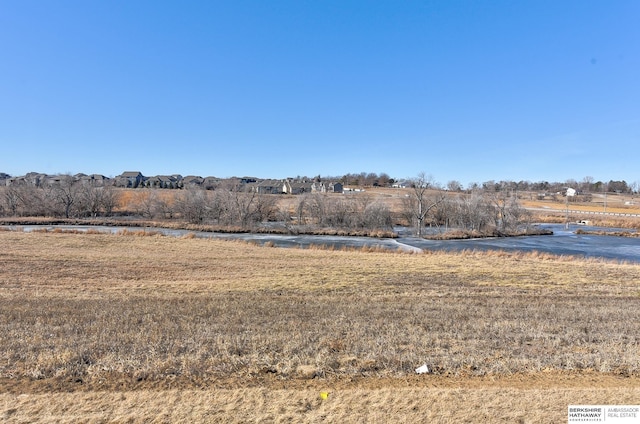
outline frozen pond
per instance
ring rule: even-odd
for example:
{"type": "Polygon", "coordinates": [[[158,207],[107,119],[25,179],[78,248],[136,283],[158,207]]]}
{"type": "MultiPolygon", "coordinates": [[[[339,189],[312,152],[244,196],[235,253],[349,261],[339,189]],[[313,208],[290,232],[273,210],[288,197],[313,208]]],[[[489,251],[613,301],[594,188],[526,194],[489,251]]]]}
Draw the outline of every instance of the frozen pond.
{"type": "Polygon", "coordinates": [[[442,250],[451,251],[474,250],[537,251],[561,255],[571,255],[636,262],[640,263],[640,238],[575,234],[578,228],[588,231],[613,230],[597,227],[571,225],[568,229],[559,223],[539,226],[554,231],[553,235],[437,241],[420,239],[413,237],[402,237],[394,239],[379,239],[363,237],[295,235],[250,234],[252,233],[230,234],[156,228],[61,225],[50,226],[46,225],[4,226],[4,228],[21,229],[27,232],[44,228],[83,231],[89,230],[110,233],[116,233],[125,229],[132,232],[149,231],[159,232],[165,235],[178,237],[190,234],[203,238],[235,239],[255,242],[259,244],[270,243],[279,247],[308,247],[312,245],[321,245],[338,249],[345,247],[360,248],[366,246],[394,250],[414,251],[427,250],[442,250]]]}
{"type": "MultiPolygon", "coordinates": [[[[571,225],[567,230],[563,224],[551,224],[547,225],[540,225],[541,228],[549,228],[555,233],[550,236],[533,236],[498,238],[441,241],[423,240],[412,238],[402,238],[397,241],[424,249],[456,251],[463,250],[490,250],[523,251],[527,252],[534,251],[546,252],[559,255],[571,255],[629,261],[640,263],[640,238],[591,235],[574,233],[578,228],[587,231],[614,231],[606,228],[571,225]]],[[[621,232],[625,230],[615,229],[621,232]]]]}

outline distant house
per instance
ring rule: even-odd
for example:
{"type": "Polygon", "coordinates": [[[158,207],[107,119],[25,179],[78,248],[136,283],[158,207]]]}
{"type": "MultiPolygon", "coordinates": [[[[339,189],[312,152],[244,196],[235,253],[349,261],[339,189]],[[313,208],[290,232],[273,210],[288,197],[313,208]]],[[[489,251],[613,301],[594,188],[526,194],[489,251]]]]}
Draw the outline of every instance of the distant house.
{"type": "Polygon", "coordinates": [[[30,172],[23,176],[11,177],[7,174],[3,174],[6,178],[0,178],[0,185],[13,186],[24,186],[43,187],[48,181],[50,177],[46,174],[34,172],[30,172]]]}
{"type": "Polygon", "coordinates": [[[80,182],[87,185],[94,186],[98,187],[108,185],[110,179],[103,175],[97,174],[86,175],[82,174],[81,176],[77,178],[80,182]]]}
{"type": "Polygon", "coordinates": [[[240,178],[231,178],[239,180],[239,183],[244,185],[245,184],[255,183],[258,181],[257,178],[251,177],[244,177],[240,178]]]}
{"type": "Polygon", "coordinates": [[[2,186],[9,185],[8,179],[9,180],[11,179],[11,176],[8,174],[4,173],[0,173],[0,186],[2,186]]]}
{"type": "Polygon", "coordinates": [[[158,176],[153,176],[147,178],[142,186],[146,188],[160,188],[161,182],[158,176]]]}
{"type": "Polygon", "coordinates": [[[202,184],[203,188],[204,188],[208,190],[212,190],[218,187],[221,183],[221,179],[217,177],[210,176],[203,178],[202,184]]]}
{"type": "Polygon", "coordinates": [[[146,179],[144,186],[146,187],[153,188],[172,189],[178,187],[178,182],[176,178],[172,176],[160,175],[161,176],[156,176],[146,179]]]}
{"type": "Polygon", "coordinates": [[[403,180],[402,181],[398,181],[393,184],[392,187],[393,188],[406,188],[411,187],[411,183],[409,181],[403,180]]]}
{"type": "Polygon", "coordinates": [[[343,193],[343,185],[338,182],[313,182],[311,188],[312,192],[331,193],[343,193]]]}
{"type": "Polygon", "coordinates": [[[283,185],[282,181],[276,180],[264,180],[253,184],[252,189],[256,192],[262,194],[283,194],[283,185]]]}
{"type": "Polygon", "coordinates": [[[26,181],[25,181],[24,177],[12,177],[5,180],[5,185],[8,186],[22,186],[27,185],[26,181]]]}
{"type": "Polygon", "coordinates": [[[298,194],[309,193],[312,191],[312,182],[297,182],[288,180],[283,183],[283,187],[282,192],[289,194],[294,194],[294,195],[298,194]]]}
{"type": "Polygon", "coordinates": [[[115,185],[119,187],[130,188],[136,188],[142,185],[145,179],[143,175],[139,172],[135,171],[131,171],[129,172],[125,172],[119,176],[115,177],[115,185]]]}
{"type": "Polygon", "coordinates": [[[202,177],[198,176],[187,176],[183,178],[182,177],[181,186],[182,187],[191,187],[200,186],[203,184],[204,180],[202,177]]]}
{"type": "Polygon", "coordinates": [[[51,186],[60,185],[63,180],[68,181],[67,178],[74,178],[69,176],[53,175],[48,175],[43,181],[43,183],[48,185],[51,186]]]}
{"type": "Polygon", "coordinates": [[[33,186],[37,187],[41,187],[44,184],[48,177],[48,175],[41,173],[33,172],[29,172],[31,173],[28,173],[23,177],[27,184],[33,186]]]}
{"type": "Polygon", "coordinates": [[[329,183],[328,188],[328,192],[335,193],[343,193],[344,188],[342,183],[338,182],[333,182],[335,183],[329,183]]]}

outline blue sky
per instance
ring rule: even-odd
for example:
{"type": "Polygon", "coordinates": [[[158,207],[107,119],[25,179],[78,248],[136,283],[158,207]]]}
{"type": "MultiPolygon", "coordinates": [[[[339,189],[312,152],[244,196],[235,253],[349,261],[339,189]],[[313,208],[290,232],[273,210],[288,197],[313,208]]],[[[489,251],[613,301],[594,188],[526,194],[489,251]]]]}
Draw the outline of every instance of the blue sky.
{"type": "Polygon", "coordinates": [[[640,181],[640,3],[636,1],[390,1],[274,0],[270,1],[54,0],[0,0],[0,171],[19,176],[31,171],[50,173],[99,173],[109,176],[136,169],[147,175],[165,174],[274,177],[329,175],[382,171],[396,178],[412,177],[423,170],[441,184],[453,179],[466,183],[493,180],[562,181],[590,176],[597,180],[640,181]]]}

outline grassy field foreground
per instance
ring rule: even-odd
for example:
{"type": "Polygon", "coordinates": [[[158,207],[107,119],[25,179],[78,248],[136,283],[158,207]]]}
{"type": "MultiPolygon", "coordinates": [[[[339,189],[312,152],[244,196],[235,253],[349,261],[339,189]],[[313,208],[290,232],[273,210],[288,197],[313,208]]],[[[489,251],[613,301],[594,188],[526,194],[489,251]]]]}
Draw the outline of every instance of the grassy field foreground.
{"type": "Polygon", "coordinates": [[[0,233],[0,417],[9,422],[298,422],[302,421],[381,422],[393,421],[492,422],[565,422],[567,405],[584,403],[637,404],[640,397],[640,265],[526,254],[488,253],[439,253],[413,254],[268,248],[237,242],[154,236],[4,232],[0,233]],[[417,376],[413,370],[425,362],[433,373],[417,376]],[[320,391],[329,391],[328,399],[319,398],[320,391]]]}

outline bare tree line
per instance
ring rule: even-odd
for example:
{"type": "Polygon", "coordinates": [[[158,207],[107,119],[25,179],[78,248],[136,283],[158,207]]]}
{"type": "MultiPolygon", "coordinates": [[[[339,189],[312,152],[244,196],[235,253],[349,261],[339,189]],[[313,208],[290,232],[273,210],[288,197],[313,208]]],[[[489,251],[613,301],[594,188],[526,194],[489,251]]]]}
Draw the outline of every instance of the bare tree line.
{"type": "Polygon", "coordinates": [[[111,216],[118,203],[118,191],[110,186],[94,186],[82,183],[67,175],[62,175],[50,184],[42,187],[37,187],[29,185],[14,185],[5,187],[0,198],[0,214],[7,216],[45,216],[70,218],[75,217],[86,217],[111,216]]]}
{"type": "Polygon", "coordinates": [[[74,179],[70,176],[60,176],[55,182],[41,187],[26,185],[15,185],[2,188],[0,202],[0,216],[41,216],[71,218],[108,217],[114,215],[116,207],[125,202],[127,210],[118,210],[119,214],[140,216],[146,219],[181,219],[194,224],[210,224],[222,226],[237,226],[250,229],[266,221],[278,221],[289,227],[298,226],[374,229],[392,229],[392,216],[388,207],[367,194],[345,197],[332,197],[322,193],[307,193],[297,197],[295,211],[283,209],[278,204],[280,197],[274,195],[260,194],[240,184],[219,187],[214,191],[198,187],[187,188],[167,196],[162,190],[150,190],[129,192],[127,201],[121,202],[122,191],[110,186],[94,186],[74,179]]]}
{"type": "Polygon", "coordinates": [[[392,229],[392,215],[388,206],[366,194],[351,196],[333,197],[318,193],[310,193],[299,196],[296,204],[294,217],[296,224],[305,225],[311,224],[323,227],[366,229],[392,229]]]}
{"type": "MultiPolygon", "coordinates": [[[[392,230],[394,224],[411,225],[418,236],[423,236],[425,226],[435,228],[440,232],[452,229],[507,234],[516,232],[530,220],[529,214],[518,205],[516,191],[496,190],[495,186],[475,189],[469,193],[457,192],[442,189],[430,176],[420,173],[411,183],[410,195],[404,198],[401,211],[391,211],[387,203],[368,194],[332,196],[325,193],[307,193],[297,196],[291,206],[280,206],[280,196],[258,193],[242,184],[232,183],[209,190],[199,187],[186,188],[170,194],[161,190],[138,190],[128,193],[129,199],[122,201],[123,191],[108,185],[96,186],[63,174],[45,186],[15,185],[4,187],[0,194],[0,216],[43,216],[73,218],[104,217],[113,216],[119,205],[126,204],[126,210],[118,209],[119,214],[140,216],[146,219],[180,219],[195,224],[205,224],[250,229],[268,221],[276,221],[292,231],[304,227],[382,230],[392,230]]],[[[458,186],[452,182],[448,187],[458,186]]]]}
{"type": "Polygon", "coordinates": [[[422,237],[425,227],[429,226],[441,232],[453,229],[476,233],[505,235],[517,233],[530,223],[531,217],[530,213],[519,205],[516,192],[507,190],[497,191],[492,187],[478,188],[467,193],[456,193],[452,188],[459,187],[459,183],[453,181],[448,184],[448,190],[444,190],[428,176],[423,172],[411,181],[412,194],[405,198],[403,211],[405,220],[413,226],[418,237],[422,237]]]}

